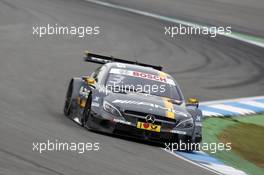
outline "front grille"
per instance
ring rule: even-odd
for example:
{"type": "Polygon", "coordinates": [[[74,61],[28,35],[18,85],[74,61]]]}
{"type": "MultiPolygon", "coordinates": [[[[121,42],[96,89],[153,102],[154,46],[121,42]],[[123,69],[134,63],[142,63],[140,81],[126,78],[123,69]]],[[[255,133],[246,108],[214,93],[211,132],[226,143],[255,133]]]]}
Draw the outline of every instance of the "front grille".
{"type": "MultiPolygon", "coordinates": [[[[125,118],[129,121],[133,123],[136,123],[137,121],[146,122],[145,117],[150,114],[149,113],[145,113],[136,111],[127,110],[123,113],[125,114],[125,118]]],[[[171,129],[175,127],[177,123],[175,119],[168,118],[164,116],[154,115],[156,120],[154,124],[161,125],[162,128],[167,129],[171,129]]]]}

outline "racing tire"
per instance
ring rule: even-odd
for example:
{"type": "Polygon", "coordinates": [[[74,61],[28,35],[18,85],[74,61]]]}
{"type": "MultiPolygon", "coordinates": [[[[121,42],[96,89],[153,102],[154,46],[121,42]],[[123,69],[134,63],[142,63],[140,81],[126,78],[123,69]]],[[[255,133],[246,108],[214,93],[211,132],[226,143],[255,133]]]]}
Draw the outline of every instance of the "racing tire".
{"type": "Polygon", "coordinates": [[[73,87],[72,83],[73,85],[72,81],[71,81],[68,88],[65,99],[64,107],[63,111],[65,116],[67,116],[67,117],[71,114],[71,110],[72,96],[73,87]]]}
{"type": "Polygon", "coordinates": [[[83,117],[81,122],[82,124],[82,126],[89,128],[89,120],[91,108],[92,99],[92,95],[90,93],[87,99],[85,107],[83,113],[83,117]]]}

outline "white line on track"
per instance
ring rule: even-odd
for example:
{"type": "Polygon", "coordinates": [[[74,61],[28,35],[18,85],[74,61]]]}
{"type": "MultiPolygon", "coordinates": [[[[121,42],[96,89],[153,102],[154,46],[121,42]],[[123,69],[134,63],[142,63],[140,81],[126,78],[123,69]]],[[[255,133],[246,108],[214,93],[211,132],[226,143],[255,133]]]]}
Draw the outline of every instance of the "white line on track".
{"type": "MultiPolygon", "coordinates": [[[[210,27],[190,22],[178,19],[160,15],[148,12],[135,9],[127,7],[114,4],[97,0],[83,0],[87,2],[96,4],[115,9],[126,11],[132,13],[157,19],[173,23],[185,25],[186,26],[195,27],[202,28],[200,27],[206,28],[210,27]]],[[[223,34],[217,33],[220,35],[241,41],[257,46],[262,47],[264,47],[264,43],[262,42],[247,38],[254,38],[251,36],[239,33],[233,32],[231,33],[233,34],[223,34]]]]}

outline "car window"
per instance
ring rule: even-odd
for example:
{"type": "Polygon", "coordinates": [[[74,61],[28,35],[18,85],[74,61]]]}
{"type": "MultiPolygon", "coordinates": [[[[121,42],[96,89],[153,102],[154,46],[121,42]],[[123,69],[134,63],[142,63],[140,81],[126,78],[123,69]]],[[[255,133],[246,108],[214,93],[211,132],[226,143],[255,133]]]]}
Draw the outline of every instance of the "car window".
{"type": "Polygon", "coordinates": [[[131,92],[131,91],[145,93],[158,96],[165,97],[181,101],[182,97],[179,89],[175,83],[172,79],[166,77],[166,78],[156,75],[130,70],[112,68],[109,73],[108,79],[107,79],[106,83],[107,89],[111,88],[111,90],[123,90],[131,92]]]}

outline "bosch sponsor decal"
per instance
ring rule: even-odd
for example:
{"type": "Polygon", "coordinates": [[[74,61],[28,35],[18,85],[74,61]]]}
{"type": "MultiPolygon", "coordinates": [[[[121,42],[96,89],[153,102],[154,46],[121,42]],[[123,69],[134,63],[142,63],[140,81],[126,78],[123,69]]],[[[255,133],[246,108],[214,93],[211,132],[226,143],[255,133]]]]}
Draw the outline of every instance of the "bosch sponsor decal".
{"type": "Polygon", "coordinates": [[[110,71],[110,73],[115,74],[125,75],[134,77],[138,77],[139,78],[151,80],[164,83],[166,84],[175,85],[175,82],[171,79],[163,76],[155,75],[147,73],[136,71],[121,69],[116,68],[112,68],[110,71]]]}
{"type": "Polygon", "coordinates": [[[133,71],[133,76],[141,78],[153,80],[162,82],[166,83],[167,81],[168,80],[164,77],[161,77],[159,76],[146,73],[135,71],[133,71]]]}

